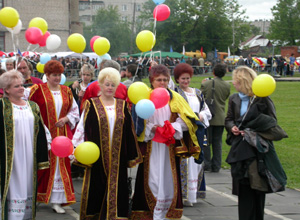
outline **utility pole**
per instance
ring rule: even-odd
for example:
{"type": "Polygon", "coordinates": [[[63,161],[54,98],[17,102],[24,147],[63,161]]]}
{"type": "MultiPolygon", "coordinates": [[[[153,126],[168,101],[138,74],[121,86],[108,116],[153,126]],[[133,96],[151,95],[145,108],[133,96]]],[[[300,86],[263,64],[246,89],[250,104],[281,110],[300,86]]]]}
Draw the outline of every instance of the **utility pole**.
{"type": "Polygon", "coordinates": [[[130,54],[133,53],[134,36],[135,34],[134,35],[135,29],[135,18],[136,4],[135,0],[134,0],[133,7],[133,15],[132,19],[131,34],[131,41],[130,50],[130,54]]]}

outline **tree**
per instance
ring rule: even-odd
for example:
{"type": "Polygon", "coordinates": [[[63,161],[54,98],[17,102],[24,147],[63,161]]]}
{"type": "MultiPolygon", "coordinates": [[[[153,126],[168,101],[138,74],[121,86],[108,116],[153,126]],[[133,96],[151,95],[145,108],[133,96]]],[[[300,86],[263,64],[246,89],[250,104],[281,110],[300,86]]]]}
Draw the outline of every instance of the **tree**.
{"type": "Polygon", "coordinates": [[[300,16],[299,18],[300,10],[300,0],[278,0],[277,4],[271,9],[274,19],[272,19],[270,25],[270,29],[269,27],[270,32],[268,36],[270,40],[278,41],[282,45],[288,44],[289,45],[300,45],[299,41],[300,31],[300,16]]]}
{"type": "MultiPolygon", "coordinates": [[[[127,52],[130,48],[130,38],[131,32],[129,24],[120,20],[121,16],[118,12],[118,7],[109,6],[105,9],[99,9],[95,18],[92,25],[84,28],[84,35],[87,39],[91,39],[92,36],[98,35],[102,37],[106,37],[110,42],[111,47],[109,53],[112,56],[116,56],[122,52],[127,52]]],[[[88,45],[86,50],[92,51],[88,45]]]]}

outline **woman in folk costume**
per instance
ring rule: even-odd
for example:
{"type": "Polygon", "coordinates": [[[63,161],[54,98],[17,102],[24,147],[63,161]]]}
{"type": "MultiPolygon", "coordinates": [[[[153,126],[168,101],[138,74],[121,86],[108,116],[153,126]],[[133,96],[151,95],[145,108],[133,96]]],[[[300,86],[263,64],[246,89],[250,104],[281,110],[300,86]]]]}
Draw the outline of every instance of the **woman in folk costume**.
{"type": "MultiPolygon", "coordinates": [[[[211,114],[208,107],[205,103],[203,95],[199,89],[189,87],[191,78],[193,75],[193,69],[190,65],[185,63],[182,63],[177,65],[174,69],[174,77],[178,85],[175,89],[188,103],[192,109],[196,114],[199,118],[205,128],[209,127],[209,121],[211,118],[211,114]]],[[[197,198],[205,198],[206,195],[205,192],[206,191],[203,164],[199,161],[195,160],[194,156],[189,158],[182,158],[180,166],[181,168],[181,181],[182,193],[184,205],[189,206],[193,206],[193,203],[197,203],[197,198]]]]}
{"type": "MultiPolygon", "coordinates": [[[[50,132],[53,139],[58,136],[66,136],[72,140],[72,135],[71,131],[79,120],[79,110],[75,100],[69,87],[60,84],[61,79],[61,75],[64,71],[63,65],[58,61],[52,60],[45,63],[44,71],[47,77],[47,82],[42,84],[34,85],[30,91],[29,99],[35,102],[39,105],[44,122],[50,132]]],[[[49,150],[50,168],[38,172],[38,177],[39,181],[37,202],[47,203],[52,203],[52,208],[58,213],[65,213],[65,210],[61,206],[61,204],[68,205],[75,203],[75,196],[71,177],[70,160],[68,157],[64,158],[57,157],[49,150]]]]}
{"type": "Polygon", "coordinates": [[[0,99],[0,177],[0,194],[1,214],[0,219],[18,220],[21,219],[35,219],[36,210],[37,180],[37,170],[45,169],[49,167],[47,141],[44,127],[38,105],[33,102],[23,100],[24,92],[24,86],[23,88],[24,79],[21,73],[15,70],[11,70],[0,76],[0,87],[4,92],[4,98],[0,99]]]}
{"type": "Polygon", "coordinates": [[[131,168],[142,162],[142,156],[139,150],[132,120],[127,104],[124,100],[114,98],[116,90],[120,82],[120,72],[113,68],[107,67],[99,72],[98,80],[101,90],[101,95],[97,97],[91,98],[86,101],[85,107],[73,138],[73,144],[76,146],[85,141],[91,141],[98,145],[100,150],[100,157],[95,163],[86,168],[83,184],[80,215],[80,219],[105,219],[109,220],[124,219],[128,219],[129,207],[129,193],[127,183],[127,167],[131,168]]]}
{"type": "MultiPolygon", "coordinates": [[[[143,163],[139,165],[135,187],[135,193],[133,199],[132,214],[131,219],[180,219],[182,215],[183,210],[181,186],[180,173],[180,156],[189,156],[193,155],[198,158],[200,150],[196,133],[198,128],[196,124],[199,120],[186,101],[177,93],[169,89],[170,99],[169,103],[163,107],[155,110],[154,115],[147,120],[143,121],[133,116],[135,122],[137,122],[136,129],[139,141],[145,141],[140,145],[144,158],[143,163]],[[155,141],[155,135],[159,136],[160,130],[166,128],[169,123],[168,129],[173,130],[174,136],[169,138],[169,144],[167,139],[165,143],[155,141]],[[177,140],[177,144],[171,144],[175,142],[170,139],[177,140]]],[[[163,65],[156,65],[151,68],[149,78],[153,89],[160,88],[167,88],[170,77],[169,69],[163,65]]],[[[133,106],[133,115],[135,106],[133,106]]]]}

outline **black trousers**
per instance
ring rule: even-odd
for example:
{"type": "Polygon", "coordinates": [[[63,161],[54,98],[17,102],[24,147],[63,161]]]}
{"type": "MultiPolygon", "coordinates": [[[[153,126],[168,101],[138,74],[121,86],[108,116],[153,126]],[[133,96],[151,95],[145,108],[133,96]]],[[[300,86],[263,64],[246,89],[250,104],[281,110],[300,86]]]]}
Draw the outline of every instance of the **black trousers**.
{"type": "Polygon", "coordinates": [[[239,186],[238,205],[239,220],[263,220],[264,218],[265,197],[265,194],[266,193],[251,189],[250,185],[246,184],[241,184],[240,182],[239,186]]]}

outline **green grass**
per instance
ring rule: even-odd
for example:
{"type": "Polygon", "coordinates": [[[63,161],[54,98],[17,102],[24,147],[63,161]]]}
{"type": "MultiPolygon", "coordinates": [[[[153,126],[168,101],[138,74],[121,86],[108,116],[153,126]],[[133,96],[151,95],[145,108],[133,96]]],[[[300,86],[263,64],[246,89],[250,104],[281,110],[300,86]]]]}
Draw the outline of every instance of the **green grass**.
{"type": "MultiPolygon", "coordinates": [[[[300,82],[277,82],[275,92],[271,96],[276,108],[278,123],[281,127],[285,130],[289,137],[282,140],[274,143],[276,151],[288,178],[287,187],[292,188],[300,189],[300,177],[299,173],[300,161],[300,113],[300,82]]],[[[224,131],[223,140],[222,168],[231,168],[225,161],[226,158],[231,147],[225,143],[226,133],[224,131]]],[[[199,76],[193,76],[191,83],[191,87],[200,88],[201,82],[204,78],[211,77],[211,73],[199,76]]],[[[231,74],[228,74],[222,79],[227,80],[231,80],[231,74]]],[[[148,77],[142,80],[149,86],[149,82],[148,77]]],[[[231,94],[236,92],[233,86],[231,86],[231,94]]],[[[300,75],[297,71],[293,77],[300,77],[300,75]]]]}

